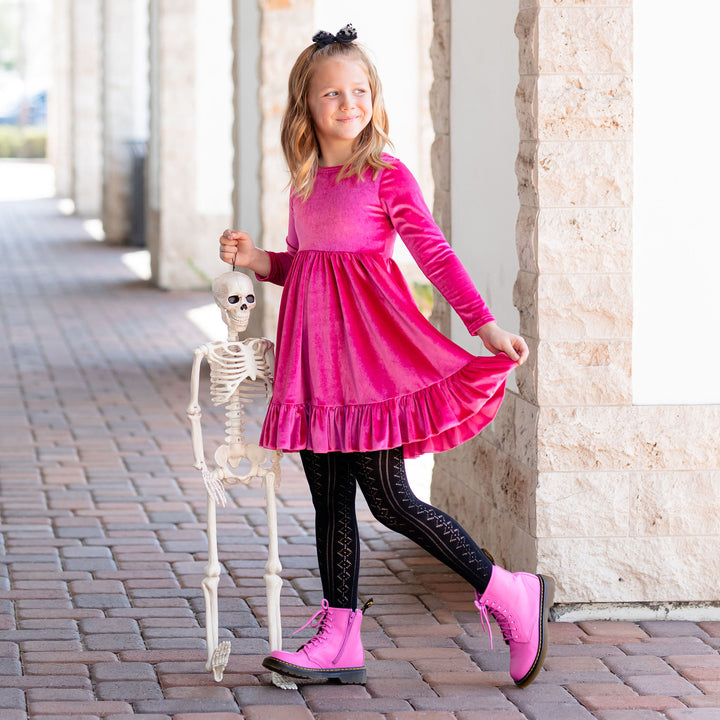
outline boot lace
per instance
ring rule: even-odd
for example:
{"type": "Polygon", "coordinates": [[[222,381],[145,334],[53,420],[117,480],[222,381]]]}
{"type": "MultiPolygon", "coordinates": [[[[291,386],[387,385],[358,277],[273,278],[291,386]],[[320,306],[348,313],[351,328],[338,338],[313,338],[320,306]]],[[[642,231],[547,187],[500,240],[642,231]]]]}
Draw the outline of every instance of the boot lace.
{"type": "Polygon", "coordinates": [[[331,613],[329,613],[329,604],[327,600],[323,599],[321,605],[321,609],[312,616],[309,621],[295,631],[293,636],[308,627],[318,628],[317,633],[305,643],[299,649],[319,643],[326,637],[332,625],[331,620],[331,613]]]}
{"type": "Polygon", "coordinates": [[[487,632],[490,638],[490,645],[493,650],[493,638],[489,615],[494,617],[502,633],[505,643],[509,644],[511,640],[518,639],[518,628],[515,620],[510,610],[491,600],[483,600],[478,592],[475,591],[476,598],[475,604],[480,614],[482,628],[487,632]]]}

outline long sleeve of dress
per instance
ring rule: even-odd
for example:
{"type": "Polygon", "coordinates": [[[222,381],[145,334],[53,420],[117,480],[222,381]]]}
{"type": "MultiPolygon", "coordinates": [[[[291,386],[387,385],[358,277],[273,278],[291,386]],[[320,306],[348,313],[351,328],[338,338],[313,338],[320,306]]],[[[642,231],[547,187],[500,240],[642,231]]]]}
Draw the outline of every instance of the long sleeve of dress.
{"type": "Polygon", "coordinates": [[[269,282],[280,286],[284,286],[286,278],[295,255],[298,249],[298,241],[294,222],[293,203],[290,201],[287,243],[287,250],[283,252],[266,251],[269,257],[271,265],[271,269],[267,276],[263,277],[256,274],[257,281],[265,282],[269,282]]]}
{"type": "Polygon", "coordinates": [[[472,279],[452,249],[434,220],[425,202],[418,184],[414,177],[400,161],[393,161],[395,168],[384,170],[380,182],[380,199],[394,227],[423,273],[455,310],[471,334],[476,334],[481,327],[494,319],[489,309],[478,292],[472,279]]]}

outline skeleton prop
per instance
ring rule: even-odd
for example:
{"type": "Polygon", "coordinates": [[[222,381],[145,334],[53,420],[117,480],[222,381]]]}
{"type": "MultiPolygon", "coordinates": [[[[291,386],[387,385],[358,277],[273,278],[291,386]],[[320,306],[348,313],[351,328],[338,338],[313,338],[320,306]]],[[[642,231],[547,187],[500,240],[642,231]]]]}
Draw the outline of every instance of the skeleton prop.
{"type": "MultiPolygon", "coordinates": [[[[275,492],[279,486],[281,452],[265,450],[256,444],[247,444],[244,439],[245,405],[260,398],[267,403],[272,392],[274,361],[273,345],[268,339],[239,339],[239,335],[247,329],[250,313],[256,304],[251,279],[240,272],[226,272],[213,281],[213,294],[228,330],[228,340],[205,344],[195,349],[191,380],[191,399],[187,414],[191,424],[194,467],[201,471],[207,492],[207,516],[208,560],[202,585],[206,609],[207,660],[206,669],[212,671],[216,681],[220,681],[229,658],[230,641],[218,642],[218,587],[220,572],[217,549],[216,505],[226,506],[225,485],[249,484],[253,478],[260,478],[265,487],[268,525],[268,558],[265,568],[270,651],[281,649],[280,593],[282,582],[279,576],[281,569],[278,550],[275,492]],[[199,398],[200,369],[204,358],[210,366],[210,394],[213,405],[226,407],[225,444],[217,448],[214,455],[215,468],[208,468],[204,455],[199,398]]],[[[279,687],[296,688],[293,682],[274,672],[271,680],[279,687]]]]}

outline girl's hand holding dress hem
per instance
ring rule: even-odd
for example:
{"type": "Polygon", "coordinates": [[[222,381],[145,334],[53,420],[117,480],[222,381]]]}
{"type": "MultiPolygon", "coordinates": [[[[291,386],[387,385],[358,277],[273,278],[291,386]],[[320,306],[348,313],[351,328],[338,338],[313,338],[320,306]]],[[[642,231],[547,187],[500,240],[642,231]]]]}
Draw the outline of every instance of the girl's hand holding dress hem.
{"type": "Polygon", "coordinates": [[[486,349],[496,355],[502,352],[506,354],[510,359],[521,365],[526,361],[529,355],[529,350],[525,341],[521,336],[510,333],[499,327],[496,322],[492,321],[482,326],[476,333],[481,339],[486,349]]]}

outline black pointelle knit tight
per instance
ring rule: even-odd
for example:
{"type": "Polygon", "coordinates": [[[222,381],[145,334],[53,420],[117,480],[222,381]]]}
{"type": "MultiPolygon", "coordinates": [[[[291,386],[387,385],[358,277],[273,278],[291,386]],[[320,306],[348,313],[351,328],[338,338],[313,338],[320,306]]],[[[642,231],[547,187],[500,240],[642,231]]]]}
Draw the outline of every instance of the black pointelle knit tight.
{"type": "Polygon", "coordinates": [[[420,500],[413,493],[407,481],[402,448],[361,453],[335,453],[321,454],[305,451],[300,452],[316,512],[316,536],[318,559],[324,595],[331,607],[356,609],[357,601],[360,549],[355,507],[356,483],[360,488],[374,517],[385,526],[407,537],[452,569],[482,594],[489,581],[492,568],[491,562],[458,522],[443,512],[420,500]]]}

